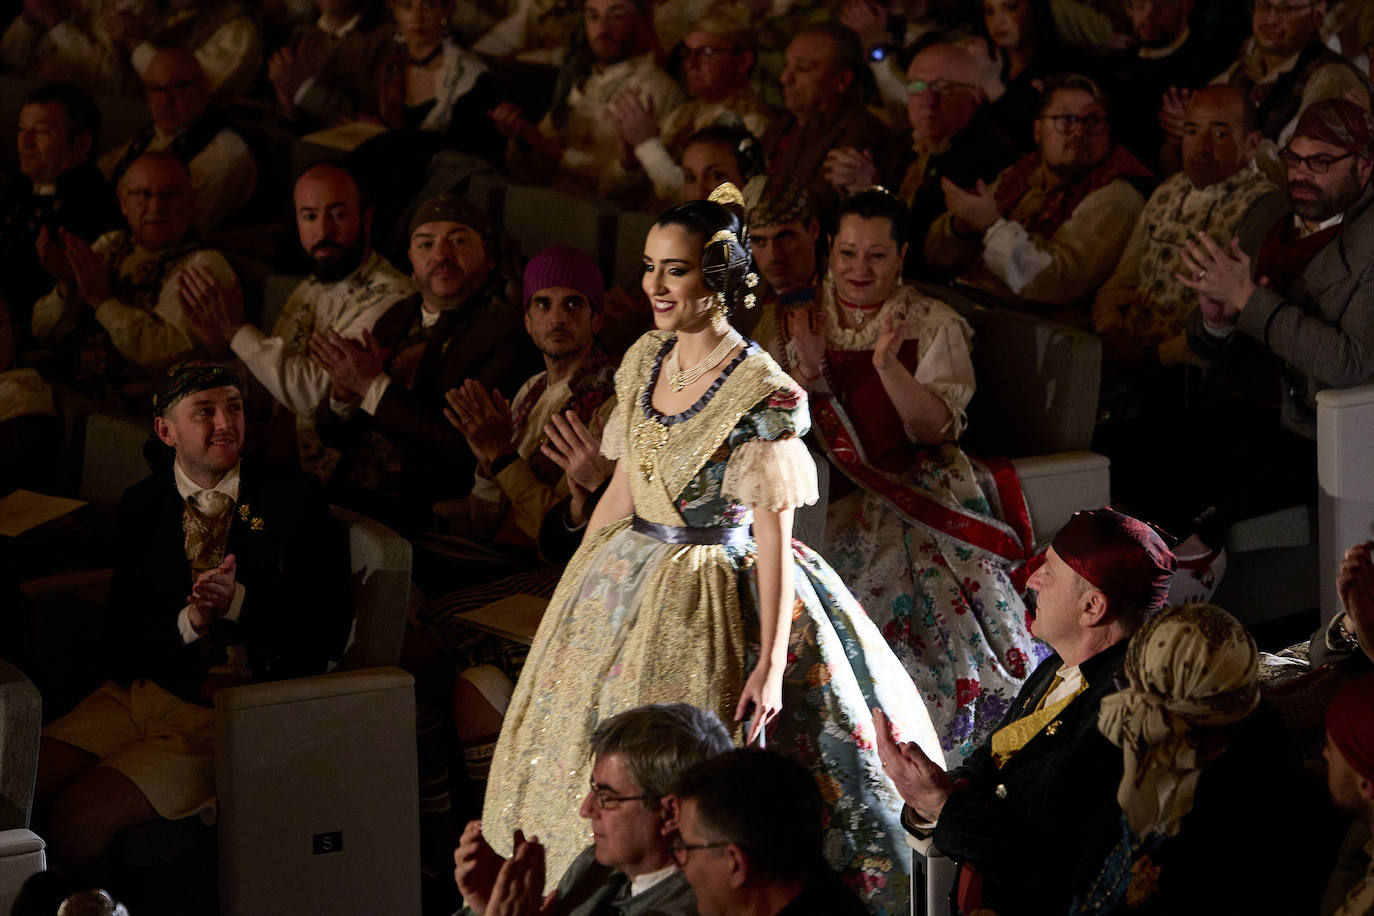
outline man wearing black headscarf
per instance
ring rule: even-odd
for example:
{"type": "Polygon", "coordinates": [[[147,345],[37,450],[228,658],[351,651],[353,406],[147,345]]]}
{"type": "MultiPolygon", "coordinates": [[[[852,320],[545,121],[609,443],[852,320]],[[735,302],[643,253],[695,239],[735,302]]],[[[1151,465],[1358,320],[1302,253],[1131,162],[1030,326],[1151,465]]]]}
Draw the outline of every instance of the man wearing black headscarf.
{"type": "Polygon", "coordinates": [[[217,363],[182,363],[170,370],[155,400],[154,430],[163,459],[156,473],[127,490],[119,506],[114,570],[105,614],[108,682],[43,731],[36,791],[37,804],[52,811],[44,833],[54,860],[79,864],[98,855],[121,829],[141,822],[213,813],[215,800],[213,696],[218,689],[249,682],[324,673],[327,663],[342,653],[351,617],[346,594],[346,549],[313,480],[241,459],[244,431],[242,388],[237,378],[217,363]]]}
{"type": "Polygon", "coordinates": [[[1166,600],[1176,558],[1153,528],[1138,520],[1105,507],[1076,513],[1057,535],[1027,584],[1038,592],[1032,632],[1056,651],[1030,675],[995,733],[956,770],[946,773],[912,744],[897,745],[890,736],[885,716],[874,714],[880,758],[907,805],[902,820],[912,833],[932,835],[936,848],[962,864],[957,893],[963,913],[984,907],[1000,913],[1064,913],[1075,891],[1086,885],[1120,837],[1120,812],[1115,798],[1122,771],[1121,753],[1097,729],[1099,705],[1115,689],[1130,634],[1166,600]]]}

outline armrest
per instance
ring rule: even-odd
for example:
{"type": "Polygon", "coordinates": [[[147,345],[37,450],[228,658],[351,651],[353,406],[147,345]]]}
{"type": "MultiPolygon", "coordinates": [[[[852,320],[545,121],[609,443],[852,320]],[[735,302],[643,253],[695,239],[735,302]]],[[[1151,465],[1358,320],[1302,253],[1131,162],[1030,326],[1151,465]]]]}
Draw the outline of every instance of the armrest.
{"type": "Polygon", "coordinates": [[[1374,451],[1374,385],[1354,388],[1323,390],[1317,394],[1318,480],[1323,491],[1331,497],[1369,502],[1374,501],[1374,476],[1368,473],[1368,458],[1374,451]]]}
{"type": "Polygon", "coordinates": [[[1086,451],[1075,451],[1012,459],[1012,463],[1020,480],[1030,513],[1036,545],[1048,542],[1069,519],[1075,510],[1099,507],[1110,503],[1110,462],[1104,455],[1086,451]]]}
{"type": "Polygon", "coordinates": [[[24,580],[19,586],[21,593],[31,599],[44,598],[95,589],[100,591],[92,599],[102,604],[112,576],[112,569],[103,569],[64,573],[24,580]]]}

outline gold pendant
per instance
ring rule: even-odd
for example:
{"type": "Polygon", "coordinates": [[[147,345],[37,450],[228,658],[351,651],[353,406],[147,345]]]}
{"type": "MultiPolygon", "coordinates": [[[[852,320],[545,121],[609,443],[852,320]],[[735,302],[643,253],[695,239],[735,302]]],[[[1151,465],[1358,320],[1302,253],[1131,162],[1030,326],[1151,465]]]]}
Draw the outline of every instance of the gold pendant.
{"type": "Polygon", "coordinates": [[[644,417],[636,424],[633,435],[633,441],[640,471],[645,480],[652,482],[655,478],[657,454],[667,443],[669,433],[666,427],[654,420],[644,417]]]}

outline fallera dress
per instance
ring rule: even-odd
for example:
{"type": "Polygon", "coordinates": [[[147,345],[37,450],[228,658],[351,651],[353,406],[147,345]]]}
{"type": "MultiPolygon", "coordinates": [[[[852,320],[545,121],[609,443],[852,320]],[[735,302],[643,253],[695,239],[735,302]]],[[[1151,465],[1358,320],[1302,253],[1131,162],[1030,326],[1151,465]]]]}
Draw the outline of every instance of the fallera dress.
{"type": "MultiPolygon", "coordinates": [[[[802,505],[817,499],[814,463],[800,438],[810,426],[806,395],[756,344],[749,343],[692,409],[667,417],[652,408],[650,395],[674,335],[654,330],[630,348],[616,377],[618,404],[606,427],[602,448],[607,456],[627,463],[635,514],[591,534],[572,559],[544,617],[505,718],[489,780],[482,827],[491,843],[506,842],[517,826],[546,843],[549,875],[557,877],[589,839],[589,826],[575,813],[587,790],[591,766],[588,738],[598,721],[644,703],[685,701],[717,712],[727,725],[759,650],[755,545],[749,530],[753,506],[775,510],[802,505]]],[[[828,565],[805,545],[792,541],[795,593],[781,710],[768,746],[806,762],[818,779],[827,807],[826,857],[876,913],[903,913],[910,903],[909,853],[899,821],[902,802],[877,759],[870,708],[878,704],[890,714],[900,736],[938,754],[935,732],[913,685],[882,636],[828,565]]],[[[743,723],[734,725],[737,742],[743,735],[743,723]]]]}
{"type": "MultiPolygon", "coordinates": [[[[969,349],[970,327],[950,306],[901,284],[855,328],[833,286],[827,276],[819,295],[826,328],[824,384],[810,396],[816,440],[843,478],[833,473],[823,553],[889,642],[921,694],[940,739],[945,765],[955,767],[997,727],[1026,677],[1050,651],[1030,634],[1025,606],[1011,574],[1022,567],[1031,544],[1030,521],[1018,480],[1008,460],[971,460],[954,439],[962,431],[975,384],[969,349]],[[949,440],[937,446],[923,446],[905,426],[872,365],[872,350],[887,318],[904,323],[905,335],[897,359],[930,391],[945,402],[954,419],[949,440]]],[[[789,342],[783,361],[796,358],[789,342]]]]}

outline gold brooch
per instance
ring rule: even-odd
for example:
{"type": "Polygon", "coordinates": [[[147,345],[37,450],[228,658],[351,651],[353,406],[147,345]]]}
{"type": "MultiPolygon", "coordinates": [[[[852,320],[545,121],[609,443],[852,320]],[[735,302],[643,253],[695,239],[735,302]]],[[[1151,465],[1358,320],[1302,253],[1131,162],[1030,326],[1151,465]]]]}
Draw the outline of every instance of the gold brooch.
{"type": "Polygon", "coordinates": [[[251,519],[250,526],[251,530],[255,531],[259,531],[263,530],[264,524],[264,520],[260,517],[254,517],[251,519]]]}
{"type": "Polygon", "coordinates": [[[1062,720],[1054,720],[1046,726],[1045,731],[1047,735],[1052,736],[1056,734],[1062,724],[1062,720]]]}
{"type": "Polygon", "coordinates": [[[251,515],[251,510],[248,504],[244,503],[238,506],[238,513],[241,520],[247,521],[251,515]]]}

